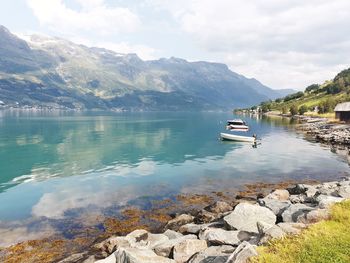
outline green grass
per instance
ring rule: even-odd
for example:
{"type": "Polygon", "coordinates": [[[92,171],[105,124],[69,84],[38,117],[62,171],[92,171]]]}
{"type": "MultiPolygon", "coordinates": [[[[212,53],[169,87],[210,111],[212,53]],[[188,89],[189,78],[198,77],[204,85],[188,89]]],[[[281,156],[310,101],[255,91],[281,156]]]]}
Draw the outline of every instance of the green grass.
{"type": "Polygon", "coordinates": [[[329,220],[320,222],[303,231],[300,235],[290,236],[279,240],[275,240],[266,246],[258,247],[259,256],[250,260],[254,263],[350,263],[350,200],[332,206],[331,217],[329,220]]]}

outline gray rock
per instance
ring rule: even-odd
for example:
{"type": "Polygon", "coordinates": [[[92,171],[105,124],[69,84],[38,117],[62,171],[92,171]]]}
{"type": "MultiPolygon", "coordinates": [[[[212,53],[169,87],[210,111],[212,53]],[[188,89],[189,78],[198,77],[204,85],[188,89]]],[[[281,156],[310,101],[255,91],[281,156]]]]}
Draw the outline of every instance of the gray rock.
{"type": "Polygon", "coordinates": [[[173,256],[176,262],[179,263],[183,263],[188,261],[193,255],[206,249],[207,248],[207,244],[205,240],[185,240],[175,245],[173,251],[173,256]]]}
{"type": "Polygon", "coordinates": [[[117,262],[117,260],[115,255],[114,253],[112,254],[106,258],[104,259],[99,260],[94,263],[118,263],[121,261],[117,262]]]}
{"type": "Polygon", "coordinates": [[[223,213],[234,210],[233,209],[233,207],[227,203],[223,201],[218,201],[213,204],[205,208],[207,211],[218,214],[221,213],[223,213]]]}
{"type": "Polygon", "coordinates": [[[338,195],[339,196],[343,198],[350,199],[350,185],[343,185],[341,186],[340,186],[338,190],[336,192],[338,195]]]}
{"type": "Polygon", "coordinates": [[[183,240],[192,239],[198,239],[196,235],[186,235],[176,239],[172,239],[162,243],[158,245],[153,248],[154,251],[157,255],[165,257],[169,257],[171,253],[171,252],[175,245],[183,241],[183,240]]]}
{"type": "MultiPolygon", "coordinates": [[[[175,261],[171,259],[163,257],[157,255],[151,250],[146,249],[130,248],[119,248],[113,255],[114,255],[116,260],[115,263],[170,263],[175,263],[175,261]]],[[[108,263],[106,262],[99,262],[102,263],[108,263]]],[[[111,263],[114,263],[114,262],[111,261],[111,263]]]]}
{"type": "Polygon", "coordinates": [[[214,263],[212,262],[218,263],[220,262],[225,263],[227,260],[229,255],[233,253],[235,249],[234,247],[226,245],[222,245],[224,246],[212,246],[194,255],[188,262],[189,263],[214,263]]]}
{"type": "Polygon", "coordinates": [[[265,244],[269,241],[273,239],[277,239],[281,238],[287,234],[277,225],[275,225],[270,228],[264,231],[262,238],[260,240],[259,244],[265,244]]]}
{"type": "Polygon", "coordinates": [[[223,229],[213,228],[208,228],[204,230],[202,230],[199,234],[199,239],[204,240],[206,240],[209,244],[214,245],[231,245],[236,246],[241,242],[238,235],[239,235],[239,231],[227,231],[223,229]]]}
{"type": "Polygon", "coordinates": [[[292,204],[303,203],[306,201],[307,197],[305,194],[300,194],[296,195],[290,195],[289,199],[292,204]]]}
{"type": "Polygon", "coordinates": [[[338,183],[336,182],[327,182],[329,183],[324,183],[316,187],[317,189],[318,194],[324,195],[337,196],[336,192],[338,188],[338,183]]]}
{"type": "Polygon", "coordinates": [[[169,238],[170,239],[175,239],[179,238],[183,236],[184,235],[180,233],[169,229],[167,229],[163,234],[169,238]]]}
{"type": "Polygon", "coordinates": [[[278,189],[276,190],[275,190],[266,196],[264,199],[269,199],[281,201],[286,201],[288,200],[290,195],[288,191],[283,189],[278,189]]]}
{"type": "Polygon", "coordinates": [[[309,186],[307,190],[305,192],[306,197],[309,198],[313,198],[316,194],[318,191],[319,190],[315,188],[317,187],[311,186],[309,186]]]}
{"type": "Polygon", "coordinates": [[[305,221],[301,223],[309,224],[318,222],[322,220],[326,220],[329,219],[330,215],[330,213],[328,209],[315,209],[306,214],[305,219],[305,221]]]}
{"type": "Polygon", "coordinates": [[[257,256],[258,254],[255,247],[247,242],[242,242],[232,254],[231,254],[226,262],[229,263],[246,263],[250,257],[257,256]]]}
{"type": "Polygon", "coordinates": [[[283,222],[298,222],[299,219],[297,218],[304,217],[306,213],[315,209],[315,208],[308,206],[304,204],[291,204],[282,214],[283,222]]]}
{"type": "Polygon", "coordinates": [[[215,228],[223,228],[224,226],[225,225],[221,222],[211,222],[213,223],[200,224],[196,224],[192,223],[184,225],[179,228],[179,232],[185,234],[197,234],[201,231],[200,230],[210,227],[215,228]]]}
{"type": "Polygon", "coordinates": [[[184,225],[179,228],[179,232],[184,234],[187,233],[194,234],[198,234],[200,231],[201,230],[207,227],[208,227],[209,224],[197,224],[192,223],[184,225]]]}
{"type": "Polygon", "coordinates": [[[195,221],[200,224],[213,222],[214,221],[222,217],[223,216],[219,213],[220,214],[210,212],[206,210],[202,209],[197,215],[195,221]]]}
{"type": "Polygon", "coordinates": [[[293,222],[287,223],[285,223],[281,222],[283,223],[278,223],[277,226],[278,226],[287,234],[299,234],[302,229],[306,228],[306,225],[302,223],[291,223],[293,222]]]}
{"type": "Polygon", "coordinates": [[[84,253],[80,253],[74,254],[62,260],[56,263],[69,263],[81,261],[87,254],[87,252],[82,252],[84,253]]]}
{"type": "Polygon", "coordinates": [[[230,229],[235,229],[254,233],[258,233],[257,222],[260,221],[264,222],[268,224],[274,225],[276,221],[276,217],[274,213],[269,209],[258,205],[254,205],[246,203],[240,203],[235,207],[234,211],[227,216],[224,217],[224,220],[230,229]]]}
{"type": "Polygon", "coordinates": [[[289,201],[281,201],[274,199],[264,198],[258,200],[258,203],[262,206],[269,208],[276,216],[280,216],[286,208],[288,208],[291,204],[291,202],[289,201]]]}
{"type": "Polygon", "coordinates": [[[113,236],[96,245],[94,245],[94,248],[101,251],[102,253],[102,255],[107,256],[113,252],[119,247],[131,247],[129,240],[125,237],[115,236],[113,236]]]}
{"type": "Polygon", "coordinates": [[[265,223],[267,222],[262,221],[258,221],[257,224],[258,231],[260,235],[264,235],[265,232],[272,227],[274,226],[270,224],[265,223]]]}
{"type": "Polygon", "coordinates": [[[81,262],[81,261],[79,262],[84,263],[95,263],[97,261],[94,255],[92,255],[90,256],[81,262]]]}
{"type": "Polygon", "coordinates": [[[173,219],[169,221],[165,227],[167,229],[175,230],[176,231],[183,225],[190,223],[192,223],[194,219],[194,217],[190,215],[184,214],[182,214],[173,219]]]}
{"type": "Polygon", "coordinates": [[[319,208],[327,208],[335,203],[336,203],[340,202],[344,200],[344,198],[332,196],[324,195],[320,195],[316,197],[316,200],[318,204],[319,208]]]}
{"type": "Polygon", "coordinates": [[[293,187],[294,188],[289,188],[288,190],[291,195],[295,195],[304,194],[308,188],[308,185],[304,184],[298,184],[293,187]]]}

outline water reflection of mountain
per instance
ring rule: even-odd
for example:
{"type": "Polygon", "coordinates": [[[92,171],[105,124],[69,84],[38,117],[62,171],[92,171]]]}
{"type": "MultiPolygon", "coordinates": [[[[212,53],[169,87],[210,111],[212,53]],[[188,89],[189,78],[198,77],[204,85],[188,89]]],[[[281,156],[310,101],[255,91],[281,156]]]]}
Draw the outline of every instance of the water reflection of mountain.
{"type": "Polygon", "coordinates": [[[117,114],[107,113],[100,114],[96,113],[52,113],[46,114],[42,113],[10,112],[2,116],[0,136],[1,143],[0,158],[0,183],[6,183],[20,176],[19,181],[44,179],[48,177],[69,176],[83,173],[87,171],[103,169],[113,166],[125,164],[133,166],[138,164],[141,160],[150,159],[157,163],[169,163],[173,164],[182,163],[186,160],[211,156],[223,156],[227,150],[236,146],[228,145],[221,146],[217,139],[219,131],[223,130],[225,119],[230,114],[210,113],[124,113],[117,114]]]}

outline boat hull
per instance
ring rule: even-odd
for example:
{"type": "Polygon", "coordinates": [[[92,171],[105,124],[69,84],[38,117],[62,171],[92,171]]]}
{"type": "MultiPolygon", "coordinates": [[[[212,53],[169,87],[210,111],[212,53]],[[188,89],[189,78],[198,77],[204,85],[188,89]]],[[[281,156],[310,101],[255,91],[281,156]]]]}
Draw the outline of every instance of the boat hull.
{"type": "Polygon", "coordinates": [[[220,136],[222,140],[238,141],[241,142],[254,142],[256,139],[257,138],[245,136],[241,136],[232,134],[224,133],[220,133],[220,136]]]}

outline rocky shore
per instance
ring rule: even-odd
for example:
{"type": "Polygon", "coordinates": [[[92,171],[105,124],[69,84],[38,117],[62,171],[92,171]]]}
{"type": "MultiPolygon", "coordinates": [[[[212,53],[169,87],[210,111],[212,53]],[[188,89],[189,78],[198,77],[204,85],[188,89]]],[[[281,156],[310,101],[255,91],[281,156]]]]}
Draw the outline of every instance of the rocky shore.
{"type": "Polygon", "coordinates": [[[331,144],[340,145],[350,145],[350,124],[332,123],[327,119],[323,118],[315,118],[303,116],[297,116],[297,118],[303,123],[299,125],[298,124],[297,129],[302,131],[306,133],[307,135],[311,136],[316,140],[320,142],[331,144]]]}
{"type": "Polygon", "coordinates": [[[186,214],[179,214],[167,222],[161,233],[152,233],[143,229],[136,230],[125,236],[113,236],[92,246],[89,251],[73,255],[58,262],[63,263],[79,262],[90,263],[94,262],[103,263],[172,263],[240,263],[247,262],[249,258],[258,255],[256,248],[273,239],[281,238],[285,236],[298,234],[310,225],[329,217],[329,207],[333,204],[350,198],[350,181],[348,177],[343,180],[312,185],[306,184],[299,184],[287,189],[277,189],[265,196],[258,195],[255,200],[242,199],[238,204],[221,201],[217,201],[201,210],[186,214]]]}

